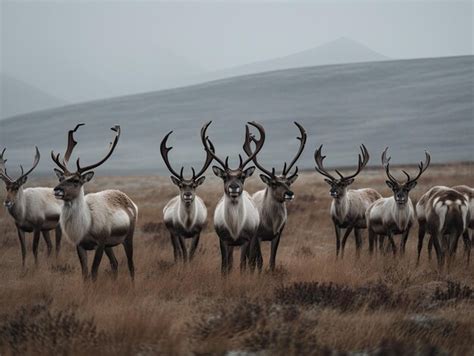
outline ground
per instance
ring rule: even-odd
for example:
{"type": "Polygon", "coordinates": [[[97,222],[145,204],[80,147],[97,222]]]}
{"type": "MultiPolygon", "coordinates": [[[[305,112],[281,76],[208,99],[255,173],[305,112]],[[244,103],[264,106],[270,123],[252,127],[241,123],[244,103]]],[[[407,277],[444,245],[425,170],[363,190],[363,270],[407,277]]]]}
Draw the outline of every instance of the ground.
{"type": "MultiPolygon", "coordinates": [[[[120,262],[118,281],[112,281],[108,263],[104,256],[97,283],[83,283],[74,247],[64,241],[59,257],[46,258],[44,242],[40,246],[40,263],[35,267],[31,251],[32,236],[28,236],[28,256],[26,269],[22,271],[20,252],[14,225],[4,209],[0,210],[0,354],[113,354],[223,354],[227,352],[264,352],[289,355],[364,352],[379,354],[472,354],[474,330],[474,277],[472,264],[467,267],[460,248],[451,270],[439,272],[434,261],[429,261],[424,249],[420,266],[416,267],[417,226],[411,232],[405,258],[380,255],[369,259],[365,232],[361,260],[355,260],[353,237],[349,239],[344,260],[336,260],[334,231],[329,218],[329,187],[316,172],[303,172],[294,185],[296,199],[289,204],[289,215],[277,258],[277,271],[273,274],[266,271],[260,275],[240,274],[237,267],[227,279],[221,278],[218,240],[212,228],[212,212],[223,191],[221,182],[211,176],[197,191],[209,208],[209,223],[202,237],[195,260],[187,266],[174,265],[169,237],[162,223],[162,208],[177,192],[167,177],[101,177],[100,170],[85,189],[89,192],[110,188],[120,189],[129,195],[139,206],[139,220],[135,237],[136,282],[133,286],[129,278],[123,250],[120,246],[115,249],[120,262]]],[[[433,185],[473,184],[472,164],[431,166],[410,195],[414,202],[433,185]]],[[[373,187],[387,197],[390,193],[381,169],[363,171],[352,188],[373,187]]],[[[264,187],[257,175],[245,184],[248,191],[253,192],[264,187]]],[[[54,186],[55,180],[37,180],[32,177],[27,186],[54,186]]],[[[265,268],[268,264],[269,245],[264,243],[265,268]]],[[[4,190],[2,186],[0,198],[3,202],[4,190]]]]}

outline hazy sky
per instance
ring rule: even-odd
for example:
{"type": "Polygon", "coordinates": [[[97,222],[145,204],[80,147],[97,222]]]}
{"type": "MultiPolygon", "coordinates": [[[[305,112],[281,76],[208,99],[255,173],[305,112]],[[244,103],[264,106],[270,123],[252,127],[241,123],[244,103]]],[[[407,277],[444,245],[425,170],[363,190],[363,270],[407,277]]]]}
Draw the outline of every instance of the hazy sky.
{"type": "Polygon", "coordinates": [[[2,71],[32,84],[56,96],[69,101],[76,101],[119,93],[158,89],[169,82],[202,73],[284,55],[314,47],[343,36],[353,39],[390,58],[408,58],[473,54],[473,2],[389,1],[364,2],[360,1],[303,2],[233,1],[199,2],[78,1],[32,2],[2,0],[1,29],[1,49],[2,71]]]}

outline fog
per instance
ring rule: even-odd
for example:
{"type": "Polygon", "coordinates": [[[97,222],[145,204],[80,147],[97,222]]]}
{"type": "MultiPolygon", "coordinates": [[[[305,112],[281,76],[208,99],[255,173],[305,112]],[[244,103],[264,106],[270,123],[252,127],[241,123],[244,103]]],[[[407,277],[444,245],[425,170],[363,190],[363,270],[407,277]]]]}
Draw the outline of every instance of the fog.
{"type": "Polygon", "coordinates": [[[63,1],[47,2],[1,1],[1,72],[39,89],[49,96],[70,103],[156,90],[193,83],[198,78],[212,78],[213,72],[245,64],[279,57],[317,47],[341,37],[350,38],[391,59],[450,56],[472,54],[472,2],[385,1],[371,2],[337,1],[329,3],[321,2],[272,2],[260,1],[234,2],[103,2],[63,1]]]}

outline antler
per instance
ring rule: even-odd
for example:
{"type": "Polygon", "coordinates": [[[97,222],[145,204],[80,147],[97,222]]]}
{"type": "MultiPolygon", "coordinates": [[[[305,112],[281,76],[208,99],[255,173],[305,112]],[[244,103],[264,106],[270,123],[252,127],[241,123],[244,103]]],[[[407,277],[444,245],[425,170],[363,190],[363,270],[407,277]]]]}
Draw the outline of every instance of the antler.
{"type": "Polygon", "coordinates": [[[314,157],[316,164],[315,170],[319,173],[328,178],[332,180],[336,180],[336,178],[329,173],[323,166],[323,162],[326,157],[327,156],[322,156],[321,152],[322,150],[323,145],[321,145],[316,151],[314,155],[314,157]]]}
{"type": "MultiPolygon", "coordinates": [[[[369,160],[369,154],[367,149],[363,143],[360,148],[362,155],[360,153],[358,156],[358,167],[355,173],[351,175],[347,176],[343,176],[337,169],[335,171],[339,176],[341,180],[346,180],[351,179],[358,175],[362,169],[366,166],[369,160]]],[[[317,166],[315,167],[316,171],[332,180],[336,180],[336,178],[329,173],[323,166],[323,161],[326,156],[321,155],[322,144],[316,151],[314,156],[317,166]]]]}
{"type": "Polygon", "coordinates": [[[261,125],[253,121],[248,123],[246,126],[246,134],[244,143],[243,147],[244,151],[249,150],[249,141],[253,141],[256,147],[254,152],[249,155],[245,161],[243,161],[241,155],[239,155],[240,165],[239,163],[239,168],[242,169],[251,161],[253,161],[261,150],[263,146],[265,139],[265,131],[262,125],[261,125]],[[255,127],[259,132],[260,138],[257,140],[254,135],[251,135],[248,125],[255,127]]]}
{"type": "Polygon", "coordinates": [[[63,172],[67,174],[71,174],[71,173],[67,168],[67,164],[69,160],[73,150],[77,143],[74,138],[74,134],[78,129],[80,127],[86,125],[83,123],[79,124],[77,124],[75,128],[73,130],[69,130],[68,133],[68,142],[66,152],[63,159],[62,158],[62,162],[59,160],[60,154],[55,155],[53,151],[51,151],[51,155],[52,159],[59,167],[63,172]]]}
{"type": "MultiPolygon", "coordinates": [[[[285,176],[289,173],[296,162],[299,158],[302,153],[305,146],[307,135],[304,128],[297,122],[295,121],[294,123],[298,128],[300,130],[301,136],[296,138],[300,141],[300,146],[298,151],[294,158],[291,162],[288,168],[285,161],[282,175],[285,176]]],[[[296,170],[295,173],[291,176],[293,176],[297,173],[298,169],[296,166],[296,170]]]]}
{"type": "Polygon", "coordinates": [[[356,177],[360,172],[367,164],[369,160],[370,157],[367,149],[363,143],[360,147],[360,148],[362,155],[362,157],[360,153],[358,156],[358,167],[355,173],[351,175],[344,177],[337,169],[336,172],[341,178],[342,179],[350,179],[356,177]]]}
{"type": "Polygon", "coordinates": [[[12,183],[15,181],[7,174],[5,164],[7,161],[8,160],[3,158],[5,157],[3,157],[6,150],[6,148],[4,148],[0,155],[0,178],[6,182],[12,183]]]}
{"type": "Polygon", "coordinates": [[[4,153],[7,149],[5,147],[0,155],[0,178],[11,183],[18,181],[27,176],[36,168],[39,163],[40,159],[40,154],[39,150],[37,146],[35,146],[36,151],[35,154],[34,161],[32,167],[25,173],[23,168],[20,164],[21,173],[20,177],[19,177],[15,180],[13,179],[7,174],[5,164],[7,160],[3,158],[4,153]]]}
{"type": "Polygon", "coordinates": [[[213,121],[209,121],[202,127],[201,132],[201,139],[205,150],[208,155],[212,156],[212,158],[218,162],[224,169],[228,168],[228,159],[229,157],[227,155],[225,162],[223,161],[217,156],[215,154],[214,146],[210,140],[206,135],[206,133],[207,129],[212,122],[213,121]]]}
{"type": "Polygon", "coordinates": [[[386,174],[389,180],[395,183],[399,184],[399,182],[395,177],[391,175],[390,171],[389,164],[391,157],[387,157],[387,153],[388,147],[386,147],[382,154],[381,161],[382,159],[382,164],[384,167],[386,171],[386,174]]]}
{"type": "MultiPolygon", "coordinates": [[[[254,142],[256,141],[254,136],[252,135],[247,135],[246,137],[246,141],[244,144],[243,149],[244,151],[249,157],[253,155],[250,145],[251,141],[254,142]]],[[[273,167],[271,172],[263,167],[257,160],[256,155],[255,155],[253,159],[253,163],[264,173],[271,177],[274,177],[276,173],[275,172],[275,167],[274,169],[273,167]]]]}
{"type": "Polygon", "coordinates": [[[204,164],[201,170],[196,174],[195,171],[194,167],[191,167],[193,175],[193,180],[195,180],[201,176],[207,169],[212,162],[214,158],[213,154],[215,151],[213,144],[209,141],[210,148],[210,152],[206,150],[206,159],[204,164]]]}
{"type": "MultiPolygon", "coordinates": [[[[74,134],[79,127],[85,124],[77,124],[75,129],[68,131],[68,144],[66,152],[62,161],[59,160],[60,154],[55,155],[53,151],[51,151],[51,156],[53,160],[63,172],[67,174],[71,174],[67,167],[67,164],[74,148],[77,143],[74,139],[74,134]]],[[[119,124],[110,129],[116,133],[113,142],[110,143],[109,151],[104,158],[100,161],[94,164],[84,167],[80,167],[80,158],[77,159],[76,164],[77,169],[76,173],[81,174],[85,172],[93,169],[99,166],[105,162],[109,158],[113,152],[118,142],[120,136],[121,130],[119,124]]]]}
{"type": "Polygon", "coordinates": [[[81,173],[81,174],[85,172],[93,169],[103,164],[112,154],[118,142],[121,132],[120,126],[119,125],[116,125],[110,129],[115,132],[114,140],[110,144],[109,151],[103,159],[96,163],[85,167],[80,167],[80,159],[78,158],[76,162],[77,169],[77,173],[81,173]]]}
{"type": "Polygon", "coordinates": [[[24,174],[23,168],[24,167],[20,166],[22,173],[20,177],[16,179],[18,180],[17,181],[29,175],[36,167],[39,163],[40,159],[40,154],[39,150],[37,146],[35,146],[36,151],[32,168],[25,173],[24,174]]]}
{"type": "Polygon", "coordinates": [[[424,164],[421,160],[418,166],[419,170],[419,172],[415,178],[411,179],[409,175],[404,171],[403,171],[406,176],[407,176],[407,180],[406,184],[411,183],[419,179],[419,178],[429,166],[430,165],[431,157],[429,153],[430,152],[425,151],[425,160],[424,164]]]}
{"type": "Polygon", "coordinates": [[[166,147],[167,140],[170,135],[171,135],[173,131],[170,131],[163,139],[161,142],[160,147],[160,151],[165,164],[170,172],[176,177],[181,180],[183,179],[183,171],[184,167],[181,167],[181,170],[179,174],[173,169],[169,161],[168,154],[168,152],[174,147],[166,147]]]}

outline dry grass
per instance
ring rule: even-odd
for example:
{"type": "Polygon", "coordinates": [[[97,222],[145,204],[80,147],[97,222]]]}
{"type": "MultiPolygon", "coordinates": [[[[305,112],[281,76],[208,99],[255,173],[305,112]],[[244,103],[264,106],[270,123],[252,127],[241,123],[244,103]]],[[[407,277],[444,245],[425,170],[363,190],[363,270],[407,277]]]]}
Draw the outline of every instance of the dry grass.
{"type": "MultiPolygon", "coordinates": [[[[240,275],[237,268],[226,280],[220,277],[220,257],[217,240],[210,222],[202,237],[196,258],[190,266],[174,266],[169,238],[161,223],[161,210],[166,201],[177,192],[167,179],[154,177],[98,178],[87,187],[90,192],[113,186],[126,192],[139,205],[139,224],[135,238],[136,284],[132,286],[128,277],[124,253],[117,250],[120,274],[117,283],[111,282],[108,262],[103,260],[97,284],[83,283],[74,248],[65,243],[58,259],[44,257],[44,243],[40,247],[40,264],[35,268],[30,245],[26,271],[21,270],[20,253],[13,223],[2,209],[0,213],[0,354],[88,354],[92,352],[108,354],[223,354],[228,351],[266,351],[278,354],[328,354],[335,350],[341,354],[357,351],[366,351],[375,354],[437,354],[443,352],[461,355],[473,353],[474,281],[472,266],[467,268],[460,255],[450,272],[438,273],[434,261],[429,263],[424,252],[421,267],[415,268],[416,227],[412,232],[405,258],[378,257],[370,261],[366,254],[367,242],[360,262],[355,261],[353,239],[349,240],[345,259],[336,262],[333,229],[327,214],[330,201],[327,185],[313,172],[302,174],[294,187],[297,198],[289,207],[289,219],[279,250],[276,274],[240,275]]],[[[412,193],[414,201],[433,184],[473,184],[472,165],[433,166],[412,193]]],[[[367,170],[353,187],[371,186],[387,196],[389,191],[379,170],[367,170]]],[[[198,191],[212,211],[223,190],[220,182],[212,178],[198,191]]],[[[256,178],[248,181],[247,188],[252,193],[264,186],[256,178]]],[[[30,183],[54,185],[54,180],[30,183]]],[[[268,245],[263,249],[266,265],[268,257],[268,245]]]]}

